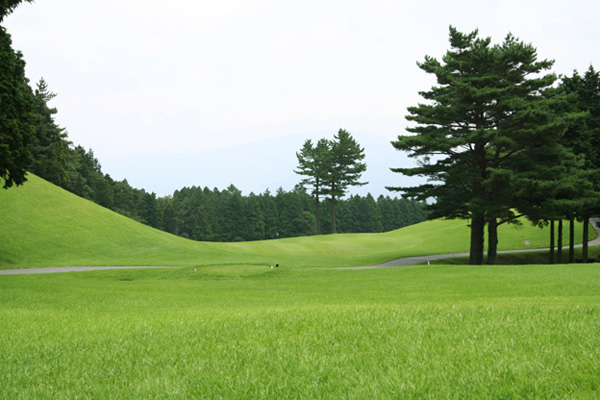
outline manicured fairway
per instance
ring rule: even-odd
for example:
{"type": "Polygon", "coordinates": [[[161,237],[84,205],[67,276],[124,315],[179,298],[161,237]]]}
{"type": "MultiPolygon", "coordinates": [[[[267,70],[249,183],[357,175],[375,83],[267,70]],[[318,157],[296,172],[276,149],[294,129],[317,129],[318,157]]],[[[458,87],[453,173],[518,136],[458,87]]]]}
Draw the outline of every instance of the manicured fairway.
{"type": "Polygon", "coordinates": [[[600,266],[593,265],[472,267],[462,266],[418,266],[383,270],[347,271],[283,267],[273,270],[255,266],[183,268],[172,270],[101,271],[44,275],[5,276],[0,279],[0,399],[110,398],[183,399],[281,398],[332,399],[348,398],[565,399],[597,399],[600,391],[600,266]]]}
{"type": "MultiPolygon", "coordinates": [[[[25,186],[0,192],[0,268],[94,265],[174,265],[172,269],[113,270],[52,274],[0,276],[0,399],[487,399],[600,399],[600,265],[461,266],[436,265],[370,270],[343,270],[335,268],[377,264],[391,259],[408,256],[466,252],[469,233],[465,221],[432,221],[384,234],[335,235],[244,243],[199,243],[172,236],[137,223],[74,196],[33,176],[25,186]]],[[[501,227],[500,249],[546,246],[547,232],[524,224],[521,228],[501,227]]]]}

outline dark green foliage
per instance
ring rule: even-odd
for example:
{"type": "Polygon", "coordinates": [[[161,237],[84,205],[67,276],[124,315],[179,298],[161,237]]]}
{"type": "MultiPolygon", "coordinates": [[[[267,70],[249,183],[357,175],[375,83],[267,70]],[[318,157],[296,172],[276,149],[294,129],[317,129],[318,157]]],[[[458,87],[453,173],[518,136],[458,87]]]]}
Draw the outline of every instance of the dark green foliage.
{"type": "Polygon", "coordinates": [[[340,129],[331,143],[331,149],[329,159],[328,173],[325,180],[325,193],[329,195],[330,199],[331,213],[331,224],[333,233],[337,233],[336,216],[336,209],[337,201],[345,196],[349,187],[365,185],[367,182],[359,182],[360,177],[366,169],[366,164],[361,161],[365,158],[364,150],[347,131],[340,129]]]}
{"type": "Polygon", "coordinates": [[[340,129],[332,141],[321,139],[314,147],[311,140],[306,141],[297,156],[299,164],[296,173],[306,176],[300,183],[312,189],[311,195],[315,198],[316,220],[316,228],[319,235],[321,232],[320,195],[328,195],[331,212],[331,227],[333,233],[337,232],[336,209],[338,200],[344,197],[350,186],[359,186],[367,183],[358,181],[366,168],[366,164],[361,161],[365,158],[364,150],[347,131],[340,129]]]}
{"type": "MultiPolygon", "coordinates": [[[[0,25],[0,181],[3,181],[3,187],[8,188],[14,185],[22,185],[26,180],[26,172],[32,161],[29,146],[34,139],[35,131],[33,118],[34,106],[33,96],[24,72],[25,63],[20,52],[15,52],[12,48],[11,38],[4,28],[0,25]]],[[[0,19],[18,3],[0,3],[0,19]]]]}
{"type": "MultiPolygon", "coordinates": [[[[9,15],[19,4],[23,2],[23,0],[0,0],[0,22],[2,22],[5,16],[9,15]]],[[[30,3],[34,1],[32,0],[25,0],[25,1],[30,3]]]]}
{"type": "Polygon", "coordinates": [[[68,173],[69,151],[69,147],[70,143],[67,139],[67,134],[64,128],[60,128],[55,122],[53,117],[57,112],[56,108],[51,108],[46,104],[57,95],[50,92],[47,84],[43,78],[38,83],[34,94],[35,104],[34,121],[36,129],[35,139],[29,146],[33,159],[30,171],[48,181],[60,186],[64,186],[68,183],[69,177],[68,173]]]}
{"type": "Polygon", "coordinates": [[[316,225],[317,235],[322,233],[321,225],[320,208],[321,196],[326,192],[325,183],[331,167],[331,150],[332,145],[330,141],[326,139],[320,139],[314,147],[310,139],[309,139],[305,141],[300,152],[296,153],[298,160],[298,168],[295,172],[306,177],[302,179],[301,184],[311,189],[311,193],[315,201],[315,209],[316,225]]]}
{"type": "MultiPolygon", "coordinates": [[[[586,220],[600,212],[600,75],[591,65],[582,77],[576,70],[572,77],[562,77],[561,89],[569,96],[570,111],[582,113],[584,116],[571,125],[560,141],[573,152],[578,155],[580,163],[577,168],[566,171],[562,196],[553,205],[554,217],[572,219],[586,220]]],[[[583,259],[586,263],[588,256],[588,233],[587,225],[584,231],[583,259]]],[[[572,243],[569,243],[571,247],[569,256],[571,260],[573,256],[572,243]]]]}
{"type": "MultiPolygon", "coordinates": [[[[157,227],[171,233],[195,240],[206,241],[234,241],[263,240],[312,235],[316,234],[314,203],[309,195],[303,187],[297,186],[291,192],[279,188],[274,196],[268,191],[260,195],[243,196],[235,186],[230,185],[225,191],[196,187],[184,188],[175,192],[172,196],[156,199],[161,221],[157,227]]],[[[370,194],[364,197],[353,195],[349,199],[339,201],[340,215],[340,232],[347,233],[388,231],[424,221],[427,217],[423,205],[414,201],[380,196],[376,202],[370,194]]],[[[324,203],[328,205],[329,199],[324,203]]]]}
{"type": "MultiPolygon", "coordinates": [[[[410,108],[407,120],[415,122],[415,126],[406,129],[415,136],[400,136],[393,144],[396,149],[410,152],[410,156],[419,159],[419,167],[392,169],[409,176],[426,176],[430,182],[416,187],[392,189],[403,191],[405,196],[422,201],[433,198],[437,200],[428,206],[431,217],[462,218],[470,220],[471,231],[470,263],[479,265],[483,260],[484,227],[488,221],[491,231],[490,251],[495,252],[495,228],[501,223],[513,220],[518,207],[530,208],[542,200],[531,195],[530,188],[539,188],[548,177],[549,168],[559,165],[571,156],[558,141],[573,118],[569,112],[565,113],[566,97],[552,87],[557,76],[544,73],[554,62],[546,60],[538,61],[536,49],[532,46],[519,41],[509,34],[501,45],[492,46],[490,38],[480,39],[477,31],[465,35],[450,27],[450,49],[441,62],[431,57],[426,57],[419,67],[437,78],[437,84],[428,91],[419,93],[427,102],[410,108]]],[[[557,179],[550,174],[549,180],[557,179]]]]}

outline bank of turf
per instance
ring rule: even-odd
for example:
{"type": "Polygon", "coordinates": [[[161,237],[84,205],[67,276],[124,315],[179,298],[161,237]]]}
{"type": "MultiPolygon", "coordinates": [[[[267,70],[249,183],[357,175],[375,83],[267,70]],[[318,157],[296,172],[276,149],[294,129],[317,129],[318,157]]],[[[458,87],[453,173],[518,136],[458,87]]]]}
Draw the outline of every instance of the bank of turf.
{"type": "MultiPolygon", "coordinates": [[[[0,268],[58,266],[101,265],[162,265],[185,266],[224,264],[259,264],[283,263],[300,267],[346,267],[378,264],[398,257],[459,252],[468,252],[469,232],[466,221],[430,221],[383,234],[358,234],[317,236],[291,239],[236,243],[216,243],[196,242],[171,235],[140,224],[69,193],[30,174],[29,180],[24,186],[0,191],[0,268]]],[[[525,223],[519,228],[503,225],[500,230],[499,250],[526,248],[524,242],[528,240],[531,248],[547,246],[548,232],[525,223]]],[[[581,240],[581,229],[577,228],[577,241],[581,240]]]]}
{"type": "MultiPolygon", "coordinates": [[[[398,256],[450,251],[469,234],[464,222],[437,221],[382,235],[342,235],[291,240],[233,244],[207,244],[191,242],[142,227],[68,195],[35,178],[29,187],[0,192],[2,215],[0,250],[5,267],[98,264],[178,264],[176,269],[99,271],[78,273],[0,276],[0,399],[252,399],[259,398],[350,399],[380,398],[483,399],[595,399],[600,397],[600,265],[510,266],[420,266],[371,270],[338,270],[331,267],[374,263],[398,256]],[[281,266],[272,270],[266,265],[279,261],[281,266]]],[[[523,239],[545,241],[545,235],[527,227],[505,233],[504,245],[522,246],[523,239]]]]}

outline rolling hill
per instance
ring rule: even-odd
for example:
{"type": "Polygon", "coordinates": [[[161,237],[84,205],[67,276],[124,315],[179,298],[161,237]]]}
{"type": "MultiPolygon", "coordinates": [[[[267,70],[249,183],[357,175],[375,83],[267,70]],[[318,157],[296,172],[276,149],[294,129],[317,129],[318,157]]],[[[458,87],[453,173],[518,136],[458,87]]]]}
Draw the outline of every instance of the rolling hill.
{"type": "MultiPolygon", "coordinates": [[[[466,221],[429,221],[391,232],[378,234],[343,234],[239,243],[212,243],[191,241],[148,227],[72,194],[31,174],[28,181],[24,186],[0,191],[0,268],[53,266],[110,265],[165,265],[180,266],[234,264],[266,264],[283,263],[300,267],[334,267],[372,265],[400,257],[468,251],[468,230],[466,221]]],[[[521,227],[502,226],[499,249],[525,248],[524,241],[529,241],[532,248],[546,246],[547,232],[524,223],[521,227]]]]}

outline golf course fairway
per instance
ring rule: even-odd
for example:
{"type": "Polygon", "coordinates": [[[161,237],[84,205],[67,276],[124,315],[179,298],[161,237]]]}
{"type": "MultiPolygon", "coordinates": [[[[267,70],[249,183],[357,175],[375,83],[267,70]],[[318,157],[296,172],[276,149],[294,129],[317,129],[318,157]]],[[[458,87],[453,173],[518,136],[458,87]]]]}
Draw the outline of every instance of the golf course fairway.
{"type": "MultiPolygon", "coordinates": [[[[339,268],[375,264],[406,256],[467,252],[469,232],[465,221],[431,221],[383,234],[333,235],[242,243],[204,243],[190,241],[149,228],[81,199],[31,175],[23,187],[0,191],[0,268],[16,268],[103,265],[164,265],[178,268],[117,270],[0,276],[0,399],[507,399],[596,399],[600,397],[600,264],[468,266],[464,265],[419,265],[397,268],[351,270],[339,268]]],[[[503,226],[500,232],[500,249],[547,246],[548,232],[525,224],[518,228],[503,226]]]]}

